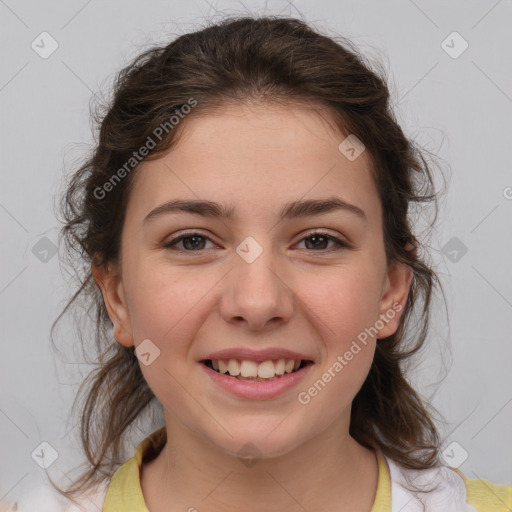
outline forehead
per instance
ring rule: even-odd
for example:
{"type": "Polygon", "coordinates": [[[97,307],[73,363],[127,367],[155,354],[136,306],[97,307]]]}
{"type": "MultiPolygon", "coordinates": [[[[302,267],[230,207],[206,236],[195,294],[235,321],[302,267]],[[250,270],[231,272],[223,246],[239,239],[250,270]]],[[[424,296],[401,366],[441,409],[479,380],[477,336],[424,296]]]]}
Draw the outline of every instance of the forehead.
{"type": "Polygon", "coordinates": [[[159,159],[142,162],[136,170],[127,215],[145,216],[152,208],[173,198],[207,199],[235,207],[236,218],[246,215],[277,213],[283,204],[299,199],[336,196],[359,207],[380,223],[380,205],[376,188],[371,175],[369,156],[364,152],[354,160],[350,160],[339,150],[339,146],[348,136],[336,129],[330,119],[313,109],[260,104],[233,104],[209,113],[194,114],[183,120],[177,145],[159,159]]]}

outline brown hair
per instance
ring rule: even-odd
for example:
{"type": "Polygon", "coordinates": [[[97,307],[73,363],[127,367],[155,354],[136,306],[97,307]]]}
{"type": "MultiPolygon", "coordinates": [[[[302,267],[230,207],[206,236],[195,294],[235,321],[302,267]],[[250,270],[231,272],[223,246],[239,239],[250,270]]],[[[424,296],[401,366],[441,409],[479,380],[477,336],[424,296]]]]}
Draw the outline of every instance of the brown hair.
{"type": "MultiPolygon", "coordinates": [[[[111,476],[117,464],[122,464],[125,436],[155,398],[142,375],[134,349],[115,342],[110,330],[112,326],[100,290],[92,276],[91,267],[117,261],[126,206],[136,169],[126,173],[105,193],[105,185],[149,138],[155,139],[154,132],[193,99],[198,103],[189,115],[206,113],[227,102],[255,100],[308,104],[328,112],[341,133],[356,135],[366,147],[382,205],[385,248],[388,263],[402,262],[414,271],[411,287],[398,330],[391,336],[378,340],[374,360],[367,379],[353,401],[350,433],[361,445],[380,448],[384,454],[408,468],[421,469],[439,465],[440,438],[432,419],[436,411],[416,393],[404,376],[403,362],[421,349],[427,334],[431,301],[435,284],[441,284],[435,273],[417,251],[423,247],[411,229],[411,207],[431,202],[437,215],[437,201],[431,168],[423,150],[405,136],[394,116],[383,71],[376,73],[349,40],[323,35],[298,19],[267,16],[228,18],[199,31],[183,35],[167,45],[154,47],[142,53],[116,76],[113,100],[95,119],[99,132],[93,153],[71,178],[61,204],[65,224],[60,235],[65,240],[68,255],[74,254],[82,266],[79,287],[51,328],[82,295],[95,312],[95,368],[82,383],[74,404],[85,389],[86,399],[81,408],[81,441],[90,466],[63,494],[72,499],[73,494],[111,476]],[[419,316],[412,317],[414,307],[419,307],[419,316]],[[413,332],[405,333],[412,322],[413,332]]],[[[174,147],[180,132],[186,125],[186,117],[175,129],[169,129],[145,159],[153,159],[174,147]]]]}

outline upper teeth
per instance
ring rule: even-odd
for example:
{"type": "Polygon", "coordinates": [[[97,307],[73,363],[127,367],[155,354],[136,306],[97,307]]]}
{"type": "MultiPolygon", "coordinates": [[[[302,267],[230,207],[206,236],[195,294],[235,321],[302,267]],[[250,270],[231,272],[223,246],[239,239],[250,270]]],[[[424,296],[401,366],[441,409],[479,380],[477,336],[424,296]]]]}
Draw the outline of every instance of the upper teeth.
{"type": "Polygon", "coordinates": [[[212,364],[213,368],[221,373],[228,373],[232,376],[252,377],[269,378],[291,372],[298,369],[302,360],[289,360],[281,359],[274,361],[270,360],[259,363],[254,361],[246,360],[239,361],[235,359],[223,360],[212,359],[212,364]]]}

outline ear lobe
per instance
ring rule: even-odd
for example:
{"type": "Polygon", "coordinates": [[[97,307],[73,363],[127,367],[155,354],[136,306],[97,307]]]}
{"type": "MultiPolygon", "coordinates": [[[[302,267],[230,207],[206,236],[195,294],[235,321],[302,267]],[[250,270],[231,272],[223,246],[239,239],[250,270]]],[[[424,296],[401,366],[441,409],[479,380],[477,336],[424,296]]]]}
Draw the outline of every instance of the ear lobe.
{"type": "Polygon", "coordinates": [[[113,324],[113,335],[117,342],[126,347],[133,346],[134,343],[128,309],[125,296],[122,280],[118,272],[111,263],[104,265],[92,265],[92,272],[95,280],[101,290],[108,314],[113,324]]]}
{"type": "Polygon", "coordinates": [[[388,271],[385,281],[385,290],[382,296],[380,304],[380,318],[385,325],[378,333],[377,338],[384,338],[392,335],[398,328],[401,316],[407,301],[413,276],[413,271],[408,265],[399,262],[395,262],[388,271]]]}

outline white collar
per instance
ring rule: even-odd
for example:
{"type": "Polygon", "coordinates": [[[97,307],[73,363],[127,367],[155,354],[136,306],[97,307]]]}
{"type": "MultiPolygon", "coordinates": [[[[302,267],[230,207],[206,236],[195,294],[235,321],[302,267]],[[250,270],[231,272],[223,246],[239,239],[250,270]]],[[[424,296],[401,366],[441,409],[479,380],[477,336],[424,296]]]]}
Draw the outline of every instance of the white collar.
{"type": "Polygon", "coordinates": [[[467,503],[466,485],[462,477],[454,470],[446,466],[423,470],[412,470],[399,465],[389,458],[385,457],[390,472],[391,488],[391,512],[478,512],[473,506],[467,503]],[[437,485],[438,489],[430,493],[419,493],[407,489],[407,487],[418,487],[426,490],[437,485]]]}

